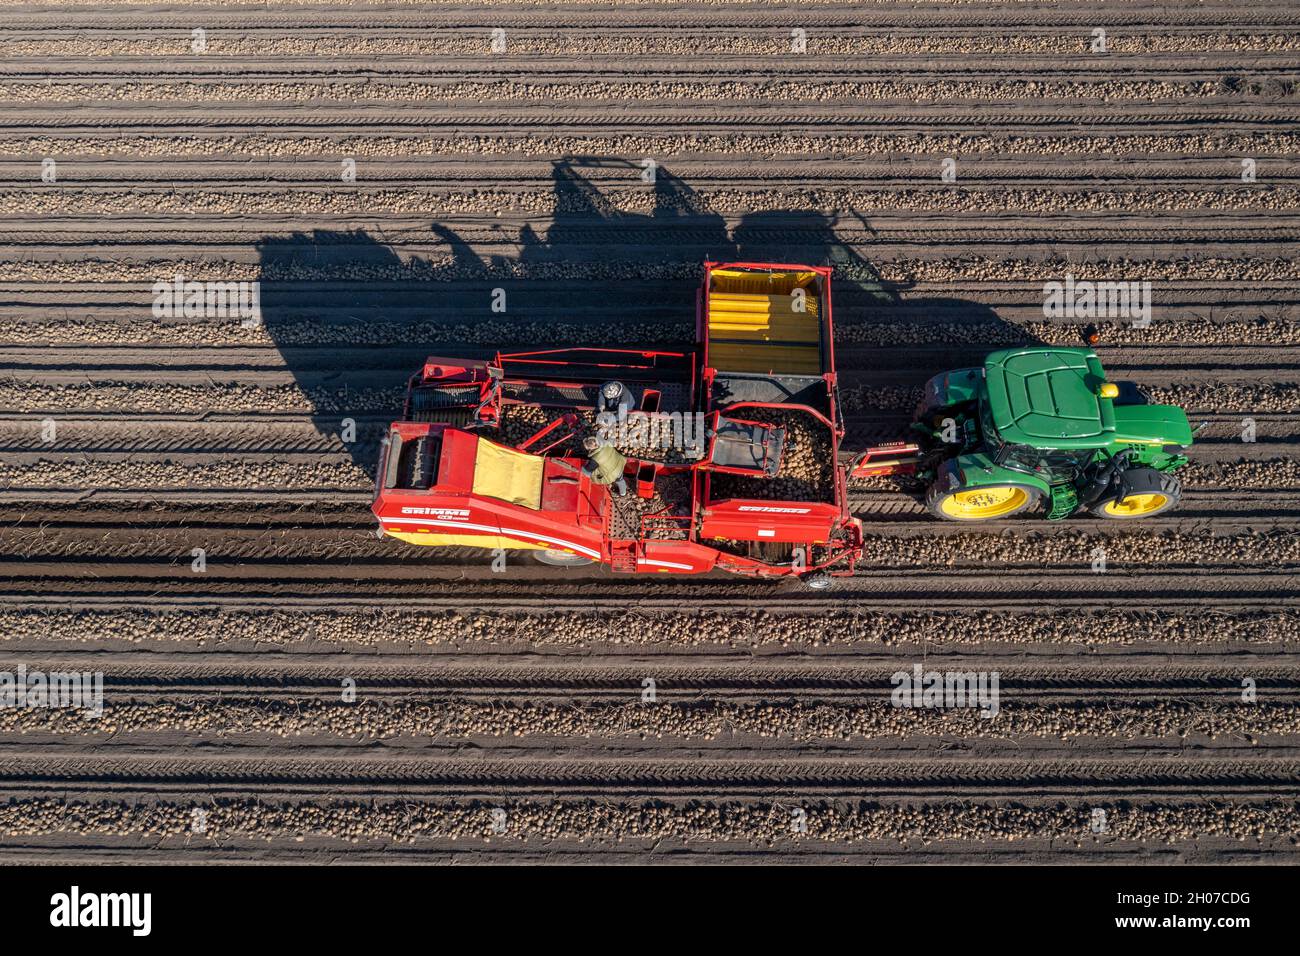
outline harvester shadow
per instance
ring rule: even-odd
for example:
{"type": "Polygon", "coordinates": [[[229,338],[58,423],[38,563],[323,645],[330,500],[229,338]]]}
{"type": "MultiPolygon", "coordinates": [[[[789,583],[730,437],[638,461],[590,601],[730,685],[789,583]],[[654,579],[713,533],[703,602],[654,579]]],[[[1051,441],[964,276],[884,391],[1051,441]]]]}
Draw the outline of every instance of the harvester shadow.
{"type": "Polygon", "coordinates": [[[289,402],[307,401],[316,429],[364,470],[373,470],[380,439],[400,405],[402,383],[426,348],[412,344],[413,332],[424,322],[429,283],[405,278],[410,272],[392,248],[363,231],[315,230],[265,238],[259,243],[261,320],[301,395],[290,397],[289,402]]]}
{"type": "Polygon", "coordinates": [[[788,262],[835,266],[835,306],[842,378],[891,369],[897,345],[877,340],[901,329],[923,354],[909,358],[908,369],[922,375],[978,361],[993,341],[1026,341],[1025,329],[1000,321],[992,309],[971,300],[908,298],[901,287],[887,283],[863,252],[877,240],[861,215],[850,239],[843,236],[840,218],[813,209],[746,214],[734,223],[717,213],[683,179],[661,166],[646,183],[640,163],[570,155],[550,166],[553,215],[510,236],[481,216],[431,223],[428,234],[391,243],[364,230],[318,230],[266,237],[259,242],[262,323],[310,406],[317,429],[339,445],[356,465],[373,473],[381,437],[401,409],[405,382],[428,354],[480,356],[501,349],[551,348],[572,345],[691,349],[695,332],[695,295],[703,260],[788,262]],[[972,330],[955,342],[925,330],[950,326],[972,330]],[[503,295],[504,311],[493,311],[503,295]]]}

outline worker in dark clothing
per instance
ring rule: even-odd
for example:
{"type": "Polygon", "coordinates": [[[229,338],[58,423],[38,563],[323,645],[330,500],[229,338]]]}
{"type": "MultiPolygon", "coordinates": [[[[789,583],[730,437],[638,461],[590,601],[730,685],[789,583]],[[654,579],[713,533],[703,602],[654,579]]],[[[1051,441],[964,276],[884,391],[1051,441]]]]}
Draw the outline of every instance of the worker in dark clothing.
{"type": "Polygon", "coordinates": [[[601,388],[597,412],[609,412],[620,421],[625,420],[634,405],[634,397],[629,389],[621,383],[616,381],[606,382],[601,388]]]}
{"type": "Polygon", "coordinates": [[[627,494],[628,486],[623,474],[627,459],[611,444],[601,441],[597,436],[589,436],[584,439],[583,446],[588,456],[588,460],[584,465],[584,471],[595,484],[612,486],[613,493],[619,496],[627,494]]]}

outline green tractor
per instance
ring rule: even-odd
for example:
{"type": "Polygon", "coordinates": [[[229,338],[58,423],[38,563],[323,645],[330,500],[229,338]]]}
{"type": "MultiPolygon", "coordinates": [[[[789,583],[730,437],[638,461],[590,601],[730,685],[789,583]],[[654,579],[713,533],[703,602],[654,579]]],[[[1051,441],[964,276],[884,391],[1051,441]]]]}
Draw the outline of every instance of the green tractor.
{"type": "Polygon", "coordinates": [[[1048,519],[1057,520],[1086,511],[1102,518],[1131,519],[1158,515],[1176,506],[1182,493],[1175,472],[1188,462],[1185,453],[1195,435],[1182,408],[1151,404],[1133,383],[1109,383],[1097,357],[1090,349],[1041,346],[998,351],[989,355],[982,367],[959,369],[928,380],[912,426],[923,435],[918,445],[898,446],[894,455],[869,454],[855,475],[911,472],[928,481],[925,505],[940,518],[959,522],[999,519],[1042,507],[1048,519]]]}

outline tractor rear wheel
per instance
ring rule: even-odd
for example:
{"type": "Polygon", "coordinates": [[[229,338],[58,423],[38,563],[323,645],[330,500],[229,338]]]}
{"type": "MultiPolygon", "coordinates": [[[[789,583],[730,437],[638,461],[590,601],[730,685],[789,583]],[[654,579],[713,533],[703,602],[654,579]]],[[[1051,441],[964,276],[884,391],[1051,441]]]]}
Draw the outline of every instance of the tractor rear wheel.
{"type": "Polygon", "coordinates": [[[1170,510],[1178,504],[1181,496],[1181,485],[1176,477],[1148,468],[1135,468],[1124,471],[1121,477],[1121,491],[1107,499],[1093,504],[1089,509],[1091,513],[1099,517],[1111,519],[1132,519],[1149,517],[1170,510]]]}
{"type": "Polygon", "coordinates": [[[581,567],[595,563],[593,559],[569,551],[558,549],[543,549],[530,552],[538,562],[554,567],[581,567]]]}
{"type": "Polygon", "coordinates": [[[968,488],[961,488],[945,492],[938,491],[936,487],[931,488],[926,499],[927,508],[935,515],[946,520],[971,521],[1000,519],[1024,512],[1037,505],[1042,495],[1039,489],[1032,486],[1013,483],[968,488]]]}

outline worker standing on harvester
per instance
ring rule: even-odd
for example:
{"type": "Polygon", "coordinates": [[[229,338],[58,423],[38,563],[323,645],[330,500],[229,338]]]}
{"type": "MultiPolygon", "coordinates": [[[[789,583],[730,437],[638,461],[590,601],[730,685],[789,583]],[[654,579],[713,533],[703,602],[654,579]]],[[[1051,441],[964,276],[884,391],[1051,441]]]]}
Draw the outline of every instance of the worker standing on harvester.
{"type": "Polygon", "coordinates": [[[611,444],[591,434],[583,440],[583,446],[589,458],[584,467],[584,471],[595,484],[612,486],[614,495],[622,496],[628,493],[628,486],[623,474],[627,459],[611,444]]]}

